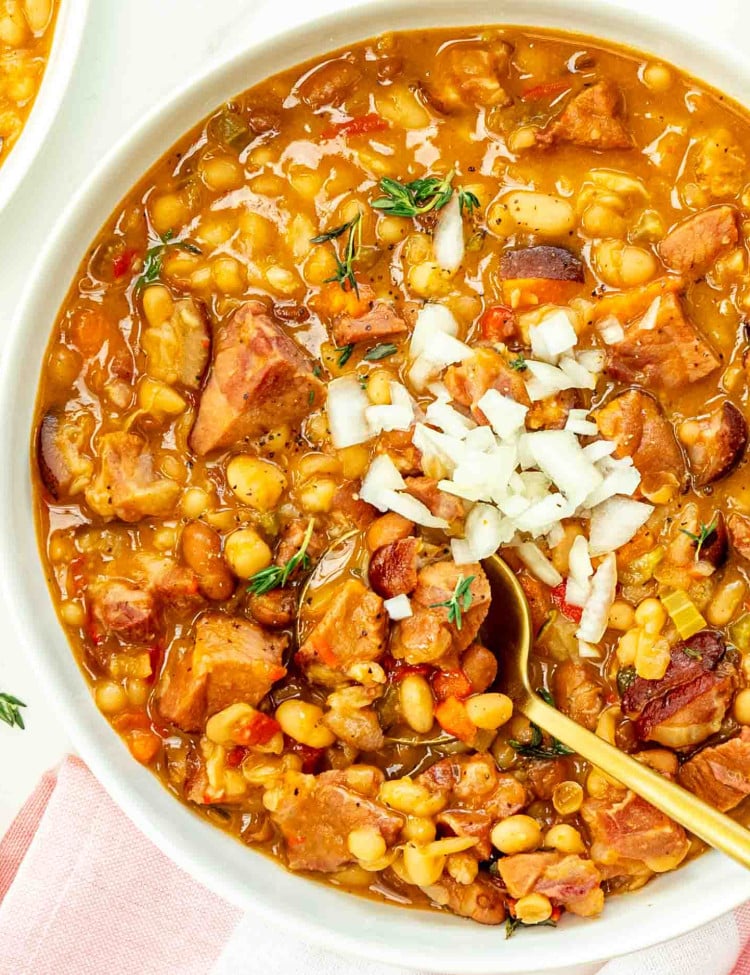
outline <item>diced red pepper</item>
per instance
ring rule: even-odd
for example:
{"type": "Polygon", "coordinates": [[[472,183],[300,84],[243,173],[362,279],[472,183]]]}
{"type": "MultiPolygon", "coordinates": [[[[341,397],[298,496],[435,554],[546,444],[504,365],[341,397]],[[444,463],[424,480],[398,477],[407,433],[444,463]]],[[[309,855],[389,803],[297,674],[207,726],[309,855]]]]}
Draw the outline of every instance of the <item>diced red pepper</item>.
{"type": "Polygon", "coordinates": [[[310,747],[285,736],[285,750],[300,756],[302,760],[302,772],[309,774],[314,774],[319,771],[325,749],[310,747]]]}
{"type": "Polygon", "coordinates": [[[247,748],[241,745],[236,745],[227,752],[226,759],[226,763],[227,767],[234,768],[238,767],[242,762],[247,753],[247,748]]]}
{"type": "Polygon", "coordinates": [[[472,684],[461,669],[453,671],[437,671],[434,675],[432,681],[432,688],[438,700],[442,701],[450,697],[454,697],[461,700],[469,696],[473,691],[472,684]]]}
{"type": "Polygon", "coordinates": [[[565,616],[573,622],[580,623],[583,611],[582,608],[568,603],[566,599],[566,593],[567,583],[564,581],[557,586],[551,589],[551,595],[553,603],[560,611],[565,616]]]}
{"type": "Polygon", "coordinates": [[[528,101],[541,100],[553,97],[570,88],[572,83],[562,80],[555,82],[543,83],[532,87],[521,93],[521,100],[528,101]]]}
{"type": "Polygon", "coordinates": [[[234,736],[239,744],[246,746],[266,745],[281,728],[276,719],[261,712],[255,712],[244,726],[236,730],[234,736]]]}
{"type": "Polygon", "coordinates": [[[149,683],[153,683],[160,672],[162,664],[164,652],[162,648],[155,646],[148,649],[151,668],[151,674],[148,680],[149,683]]]}
{"type": "Polygon", "coordinates": [[[448,697],[437,705],[435,709],[435,717],[443,730],[469,745],[473,745],[477,732],[477,728],[470,719],[464,702],[455,697],[448,697]]]}
{"type": "Polygon", "coordinates": [[[138,251],[134,249],[126,249],[112,260],[112,265],[113,275],[116,280],[127,275],[131,270],[138,251]]]}
{"type": "Polygon", "coordinates": [[[402,680],[410,674],[416,674],[427,678],[435,669],[427,663],[411,665],[402,660],[398,660],[394,658],[389,654],[380,662],[392,682],[398,682],[402,680]]]}
{"type": "Polygon", "coordinates": [[[495,305],[488,308],[479,319],[479,324],[482,336],[485,340],[496,342],[504,342],[516,336],[516,325],[514,312],[505,305],[495,305]]]}
{"type": "Polygon", "coordinates": [[[387,130],[390,126],[387,121],[375,113],[370,113],[354,117],[346,121],[332,125],[323,131],[322,138],[328,140],[340,135],[347,136],[354,136],[387,130]]]}

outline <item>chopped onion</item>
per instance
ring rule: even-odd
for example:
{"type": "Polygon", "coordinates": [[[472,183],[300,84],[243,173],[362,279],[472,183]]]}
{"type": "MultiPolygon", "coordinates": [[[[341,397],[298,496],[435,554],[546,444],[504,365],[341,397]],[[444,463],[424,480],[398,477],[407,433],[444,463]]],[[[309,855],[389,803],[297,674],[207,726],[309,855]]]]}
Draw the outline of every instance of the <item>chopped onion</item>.
{"type": "Polygon", "coordinates": [[[536,358],[555,364],[561,354],[570,351],[577,343],[578,337],[565,311],[558,310],[548,315],[537,324],[530,326],[529,331],[532,352],[536,358]]]}
{"type": "Polygon", "coordinates": [[[599,349],[587,349],[577,353],[576,357],[576,361],[587,370],[592,373],[599,373],[603,370],[606,359],[605,353],[599,349]]]}
{"type": "Polygon", "coordinates": [[[603,482],[603,476],[599,471],[584,455],[581,447],[574,434],[564,430],[560,431],[548,430],[535,432],[527,435],[526,439],[538,467],[543,471],[565,496],[577,506],[603,482]]]}
{"type": "Polygon", "coordinates": [[[597,440],[582,448],[584,454],[588,460],[594,463],[612,454],[616,449],[616,445],[614,442],[605,440],[597,440]]]}
{"type": "Polygon", "coordinates": [[[437,462],[445,471],[450,471],[465,457],[467,449],[464,441],[440,432],[420,423],[416,423],[412,437],[413,443],[422,454],[424,460],[437,462]]]}
{"type": "Polygon", "coordinates": [[[428,405],[426,412],[426,420],[436,426],[448,435],[463,439],[467,436],[468,432],[476,426],[475,422],[465,416],[445,402],[436,401],[428,405]]]}
{"type": "Polygon", "coordinates": [[[595,422],[568,416],[564,429],[580,436],[596,436],[598,433],[598,428],[595,422]]]}
{"type": "Polygon", "coordinates": [[[597,646],[584,640],[578,640],[578,654],[581,659],[601,659],[602,654],[600,648],[597,646]]]}
{"type": "Polygon", "coordinates": [[[407,407],[401,405],[369,405],[365,411],[366,418],[373,435],[385,431],[391,431],[395,430],[406,431],[412,426],[414,415],[411,405],[407,407]]]}
{"type": "Polygon", "coordinates": [[[401,383],[391,380],[389,384],[391,404],[397,406],[402,406],[411,409],[413,413],[414,402],[407,388],[401,383]]]}
{"type": "Polygon", "coordinates": [[[445,529],[449,526],[446,520],[432,515],[427,506],[417,499],[407,493],[394,490],[383,491],[382,499],[385,506],[379,510],[390,510],[424,527],[445,529]]]}
{"type": "Polygon", "coordinates": [[[593,568],[590,560],[587,540],[583,535],[579,535],[575,539],[569,553],[569,573],[566,586],[566,600],[569,604],[581,607],[585,605],[591,590],[590,579],[593,573],[593,568]]]}
{"type": "Polygon", "coordinates": [[[538,401],[563,390],[571,388],[573,384],[568,376],[558,367],[548,363],[531,360],[527,360],[527,371],[532,378],[526,380],[527,393],[532,401],[538,401]]]}
{"type": "Polygon", "coordinates": [[[620,496],[611,498],[596,506],[592,512],[589,534],[589,552],[594,557],[615,551],[632,539],[635,534],[647,521],[653,510],[653,505],[620,496]]]}
{"type": "Polygon", "coordinates": [[[651,304],[644,315],[637,324],[639,330],[653,330],[657,323],[661,301],[661,297],[656,297],[651,304]]]}
{"type": "Polygon", "coordinates": [[[610,609],[615,598],[617,579],[617,570],[615,553],[610,553],[602,561],[594,574],[591,584],[591,593],[584,606],[580,624],[576,633],[577,638],[592,644],[598,644],[604,635],[608,622],[610,609]]]}
{"type": "Polygon", "coordinates": [[[369,468],[362,483],[359,493],[361,499],[383,511],[387,510],[388,506],[385,499],[389,492],[405,489],[405,482],[392,460],[387,454],[380,454],[374,459],[369,468]]]}
{"type": "Polygon", "coordinates": [[[458,335],[459,328],[458,323],[452,313],[446,306],[431,302],[424,305],[418,313],[410,342],[410,358],[415,358],[422,354],[437,332],[441,332],[454,337],[458,335]]]}
{"type": "Polygon", "coordinates": [[[559,362],[559,367],[569,381],[569,387],[594,390],[596,384],[596,378],[594,374],[580,362],[571,356],[563,356],[559,362]]]}
{"type": "Polygon", "coordinates": [[[483,452],[494,450],[496,446],[496,442],[494,434],[491,428],[485,425],[481,425],[476,427],[467,434],[465,442],[468,447],[473,450],[483,452]]]}
{"type": "Polygon", "coordinates": [[[356,376],[345,376],[332,380],[328,385],[326,407],[332,442],[335,448],[340,449],[364,442],[370,439],[372,435],[366,416],[366,410],[371,405],[356,376]]]}
{"type": "Polygon", "coordinates": [[[562,581],[562,577],[555,567],[546,557],[534,542],[523,542],[516,547],[520,559],[539,580],[552,587],[559,585],[562,581]]]}
{"type": "Polygon", "coordinates": [[[474,354],[474,349],[450,335],[442,332],[435,332],[427,345],[420,355],[421,358],[425,358],[441,366],[446,366],[464,359],[474,354]]]}
{"type": "Polygon", "coordinates": [[[514,520],[518,530],[528,532],[535,536],[546,534],[556,524],[564,518],[569,517],[575,512],[575,504],[567,500],[560,494],[551,494],[532,504],[514,520]]]}
{"type": "Polygon", "coordinates": [[[640,473],[629,458],[624,458],[617,460],[608,457],[599,462],[598,469],[605,475],[602,484],[587,497],[585,502],[586,506],[592,508],[607,499],[616,495],[632,495],[640,484],[641,478],[640,473]]]}
{"type": "Polygon", "coordinates": [[[500,439],[507,439],[524,427],[528,407],[518,403],[510,397],[501,394],[497,389],[491,388],[484,393],[476,404],[489,421],[494,431],[500,439]]]}
{"type": "Polygon", "coordinates": [[[465,252],[464,229],[458,194],[454,192],[450,200],[441,210],[434,233],[433,244],[435,259],[441,269],[450,272],[455,272],[461,264],[465,252]]]}
{"type": "Polygon", "coordinates": [[[451,552],[454,562],[458,565],[464,565],[472,563],[475,561],[470,547],[466,539],[461,539],[453,538],[451,541],[451,552]]]}
{"type": "Polygon", "coordinates": [[[466,519],[465,527],[467,543],[476,561],[486,558],[495,553],[501,544],[506,544],[511,541],[515,533],[513,526],[504,518],[496,507],[486,504],[477,504],[472,509],[466,519]]]}
{"type": "Polygon", "coordinates": [[[413,615],[410,600],[406,594],[401,594],[385,600],[383,605],[390,618],[395,621],[405,619],[413,615]]]}
{"type": "Polygon", "coordinates": [[[599,322],[596,327],[599,335],[603,342],[608,345],[612,345],[617,344],[623,340],[625,336],[623,327],[619,320],[615,317],[610,315],[599,322]]]}

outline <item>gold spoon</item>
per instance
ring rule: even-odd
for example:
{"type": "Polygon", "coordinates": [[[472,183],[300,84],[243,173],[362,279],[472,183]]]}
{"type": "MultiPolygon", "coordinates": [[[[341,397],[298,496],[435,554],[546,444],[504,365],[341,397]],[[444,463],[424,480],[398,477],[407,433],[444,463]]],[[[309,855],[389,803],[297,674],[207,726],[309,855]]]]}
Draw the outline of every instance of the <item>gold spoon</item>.
{"type": "Polygon", "coordinates": [[[499,556],[495,555],[482,562],[492,591],[491,608],[483,629],[491,640],[493,635],[497,638],[496,652],[501,666],[501,678],[505,691],[513,700],[515,709],[544,731],[550,734],[608,775],[640,796],[709,845],[727,854],[744,866],[750,867],[750,831],[731,818],[584,728],[544,701],[531,688],[528,671],[532,637],[531,617],[525,594],[514,572],[499,556]]]}

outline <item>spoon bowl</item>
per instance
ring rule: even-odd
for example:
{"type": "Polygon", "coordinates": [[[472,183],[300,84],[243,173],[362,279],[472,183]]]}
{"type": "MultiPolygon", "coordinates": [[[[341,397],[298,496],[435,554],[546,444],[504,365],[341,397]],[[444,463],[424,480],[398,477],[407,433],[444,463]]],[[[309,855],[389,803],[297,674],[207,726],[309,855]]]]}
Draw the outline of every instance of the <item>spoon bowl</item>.
{"type": "Polygon", "coordinates": [[[485,624],[488,647],[498,656],[500,680],[504,690],[513,700],[515,709],[544,731],[577,753],[608,776],[640,796],[709,845],[727,854],[745,867],[750,867],[750,830],[668,779],[578,724],[546,702],[532,688],[529,676],[529,658],[533,640],[531,614],[525,594],[515,573],[499,555],[493,555],[482,562],[492,591],[491,608],[485,624]]]}

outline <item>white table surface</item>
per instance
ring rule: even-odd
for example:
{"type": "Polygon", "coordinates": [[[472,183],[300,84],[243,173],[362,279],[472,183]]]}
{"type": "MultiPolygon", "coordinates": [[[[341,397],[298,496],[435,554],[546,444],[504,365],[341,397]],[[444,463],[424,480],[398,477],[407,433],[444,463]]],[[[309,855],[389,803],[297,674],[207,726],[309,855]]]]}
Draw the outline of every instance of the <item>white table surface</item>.
{"type": "MultiPolygon", "coordinates": [[[[186,75],[196,73],[215,59],[222,59],[259,37],[324,12],[351,6],[355,0],[98,0],[91,0],[90,18],[73,81],[47,143],[14,200],[0,217],[0,348],[19,293],[32,268],[39,246],[68,198],[94,164],[146,110],[176,86],[186,75]]],[[[14,694],[26,702],[24,733],[0,724],[0,836],[45,770],[56,764],[69,749],[69,742],[46,698],[37,687],[29,665],[7,639],[0,641],[0,689],[14,694]]],[[[673,18],[706,37],[711,34],[743,42],[742,20],[750,21],[750,14],[743,12],[743,0],[712,0],[709,15],[702,0],[621,0],[637,16],[637,9],[650,10],[667,20],[673,18]]],[[[0,571],[13,572],[13,566],[2,566],[0,571]]],[[[51,323],[39,322],[39,328],[48,329],[51,323]]],[[[580,0],[595,5],[599,0],[580,0]]]]}

